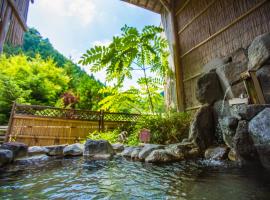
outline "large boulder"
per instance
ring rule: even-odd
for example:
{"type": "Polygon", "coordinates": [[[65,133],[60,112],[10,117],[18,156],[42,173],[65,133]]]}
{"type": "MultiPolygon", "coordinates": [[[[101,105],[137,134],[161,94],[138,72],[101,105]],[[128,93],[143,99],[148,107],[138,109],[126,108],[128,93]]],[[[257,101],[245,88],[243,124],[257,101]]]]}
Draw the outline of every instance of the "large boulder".
{"type": "Polygon", "coordinates": [[[112,146],[108,141],[104,140],[87,140],[85,144],[83,155],[86,157],[93,159],[107,159],[111,158],[114,154],[114,150],[112,146]]]}
{"type": "Polygon", "coordinates": [[[217,147],[211,147],[206,150],[204,156],[205,154],[205,158],[211,160],[223,160],[227,158],[228,157],[229,149],[228,147],[224,146],[219,146],[217,147]]]}
{"type": "Polygon", "coordinates": [[[46,154],[48,153],[48,149],[46,147],[38,146],[31,146],[33,147],[29,147],[28,150],[28,155],[31,156],[35,155],[46,154]]]}
{"type": "Polygon", "coordinates": [[[28,157],[24,157],[16,159],[14,162],[15,165],[20,165],[29,166],[38,165],[48,162],[52,157],[42,154],[38,155],[36,155],[28,157]]]}
{"type": "Polygon", "coordinates": [[[223,94],[217,74],[213,71],[210,72],[205,74],[201,77],[199,78],[197,82],[196,93],[196,97],[198,101],[204,104],[206,103],[211,104],[218,100],[222,99],[223,98],[223,94]]]}
{"type": "Polygon", "coordinates": [[[83,153],[84,145],[79,143],[75,143],[77,144],[73,144],[66,146],[63,150],[64,157],[65,156],[79,156],[83,155],[83,153]]]}
{"type": "Polygon", "coordinates": [[[125,157],[129,157],[130,158],[133,151],[137,149],[137,147],[133,147],[127,146],[127,148],[126,146],[122,152],[121,151],[121,156],[125,157]]]}
{"type": "Polygon", "coordinates": [[[266,33],[255,38],[248,49],[249,67],[250,69],[255,68],[257,69],[263,65],[270,57],[270,33],[266,33]]]}
{"type": "Polygon", "coordinates": [[[17,158],[22,157],[27,155],[28,151],[28,146],[26,144],[17,142],[6,142],[8,143],[3,143],[0,148],[1,149],[6,149],[12,151],[14,159],[15,158],[17,158]]]}
{"type": "Polygon", "coordinates": [[[0,149],[0,167],[11,162],[12,162],[13,158],[13,152],[10,150],[4,149],[0,149]]]}
{"type": "Polygon", "coordinates": [[[139,159],[139,154],[142,149],[142,147],[139,147],[135,148],[132,152],[130,157],[132,158],[130,159],[137,160],[139,159]]]}
{"type": "Polygon", "coordinates": [[[251,105],[247,105],[243,107],[241,108],[243,109],[238,110],[239,117],[240,115],[241,117],[241,119],[249,121],[252,119],[259,113],[266,108],[270,107],[270,105],[262,105],[258,104],[255,104],[251,105]]]}
{"type": "Polygon", "coordinates": [[[248,122],[244,120],[240,120],[242,121],[239,121],[235,136],[234,137],[234,150],[236,154],[236,156],[243,165],[258,164],[259,162],[259,160],[257,152],[252,139],[249,134],[248,129],[248,122]]]}
{"type": "Polygon", "coordinates": [[[215,140],[215,131],[213,114],[213,110],[211,106],[209,105],[204,105],[199,109],[194,117],[194,119],[192,122],[190,129],[189,137],[189,141],[191,141],[196,145],[202,150],[204,150],[208,147],[212,145],[215,140]]]}
{"type": "Polygon", "coordinates": [[[255,144],[270,144],[270,108],[266,108],[258,114],[250,121],[248,129],[251,136],[255,144]]]}
{"type": "Polygon", "coordinates": [[[229,116],[231,117],[226,117],[219,120],[219,122],[222,133],[223,140],[228,147],[233,148],[233,140],[237,127],[238,123],[238,119],[235,117],[229,116]]]}
{"type": "Polygon", "coordinates": [[[68,145],[55,145],[53,146],[46,146],[47,151],[48,150],[46,154],[49,156],[61,156],[65,155],[63,153],[64,148],[68,145]]]}
{"type": "Polygon", "coordinates": [[[151,152],[158,149],[163,149],[164,147],[163,145],[147,144],[146,144],[139,153],[138,158],[139,160],[143,160],[149,155],[150,155],[151,152]]]}
{"type": "Polygon", "coordinates": [[[165,163],[169,162],[174,161],[174,157],[165,150],[163,149],[158,149],[153,151],[145,158],[146,163],[147,162],[154,163],[165,163]]]}
{"type": "Polygon", "coordinates": [[[270,65],[266,65],[264,66],[257,71],[256,74],[260,83],[260,85],[262,89],[265,100],[267,104],[270,104],[270,65]]]}

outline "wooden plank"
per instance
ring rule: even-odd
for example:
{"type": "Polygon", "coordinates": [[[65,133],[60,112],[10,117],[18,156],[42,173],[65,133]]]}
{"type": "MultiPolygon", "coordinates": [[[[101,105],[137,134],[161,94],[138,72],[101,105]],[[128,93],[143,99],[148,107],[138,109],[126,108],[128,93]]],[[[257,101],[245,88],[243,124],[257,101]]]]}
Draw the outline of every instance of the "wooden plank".
{"type": "Polygon", "coordinates": [[[250,70],[249,72],[254,85],[254,88],[257,96],[257,100],[259,104],[266,104],[266,102],[261,88],[260,84],[256,75],[256,71],[250,70]]]}

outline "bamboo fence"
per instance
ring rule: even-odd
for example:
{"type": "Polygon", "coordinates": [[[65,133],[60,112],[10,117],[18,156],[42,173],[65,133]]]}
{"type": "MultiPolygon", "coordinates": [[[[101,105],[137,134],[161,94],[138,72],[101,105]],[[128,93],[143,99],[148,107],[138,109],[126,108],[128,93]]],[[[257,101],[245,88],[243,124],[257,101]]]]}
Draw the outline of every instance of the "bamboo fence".
{"type": "Polygon", "coordinates": [[[43,106],[25,105],[21,105],[14,103],[10,118],[8,132],[7,130],[6,141],[15,141],[22,142],[30,146],[43,146],[63,144],[70,144],[78,142],[85,139],[91,132],[97,131],[112,130],[120,126],[123,126],[136,121],[140,115],[135,114],[117,113],[113,113],[101,111],[100,112],[84,110],[65,109],[43,106]]]}

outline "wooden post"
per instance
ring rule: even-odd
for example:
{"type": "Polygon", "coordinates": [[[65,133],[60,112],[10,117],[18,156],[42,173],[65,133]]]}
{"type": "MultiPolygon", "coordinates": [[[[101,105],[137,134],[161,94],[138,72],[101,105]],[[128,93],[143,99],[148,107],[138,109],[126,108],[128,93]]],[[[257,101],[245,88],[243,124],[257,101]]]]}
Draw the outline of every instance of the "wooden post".
{"type": "Polygon", "coordinates": [[[2,53],[4,44],[6,37],[9,27],[11,19],[11,16],[12,10],[9,4],[8,4],[6,8],[5,13],[3,19],[0,23],[0,53],[2,53]]]}
{"type": "Polygon", "coordinates": [[[99,132],[103,131],[102,132],[105,130],[104,129],[104,110],[100,110],[99,124],[99,132]]]}
{"type": "Polygon", "coordinates": [[[175,67],[176,88],[177,98],[177,108],[179,112],[185,111],[185,98],[184,89],[183,74],[183,70],[181,65],[180,54],[180,49],[178,31],[178,26],[176,18],[176,11],[175,0],[173,0],[171,4],[171,11],[170,15],[172,24],[173,25],[172,29],[173,31],[174,43],[172,44],[173,48],[173,56],[175,67]]]}
{"type": "Polygon", "coordinates": [[[5,142],[8,142],[10,139],[10,135],[12,134],[13,118],[15,113],[16,105],[17,105],[16,102],[14,102],[12,108],[10,116],[8,125],[8,129],[6,133],[5,142]]]}

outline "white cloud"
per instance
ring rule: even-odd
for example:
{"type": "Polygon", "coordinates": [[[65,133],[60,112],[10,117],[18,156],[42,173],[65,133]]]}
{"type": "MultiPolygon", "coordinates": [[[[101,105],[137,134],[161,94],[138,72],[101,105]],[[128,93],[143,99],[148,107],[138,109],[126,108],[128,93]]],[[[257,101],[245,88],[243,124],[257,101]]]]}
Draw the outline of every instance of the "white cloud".
{"type": "Polygon", "coordinates": [[[49,14],[51,14],[55,16],[66,17],[72,17],[76,19],[81,25],[86,26],[90,24],[93,20],[99,16],[99,14],[96,10],[97,5],[98,1],[96,0],[56,0],[52,1],[48,0],[39,0],[40,6],[49,14]]]}

